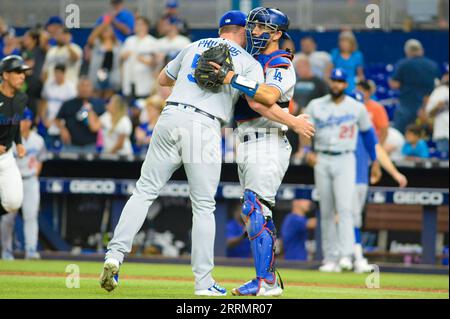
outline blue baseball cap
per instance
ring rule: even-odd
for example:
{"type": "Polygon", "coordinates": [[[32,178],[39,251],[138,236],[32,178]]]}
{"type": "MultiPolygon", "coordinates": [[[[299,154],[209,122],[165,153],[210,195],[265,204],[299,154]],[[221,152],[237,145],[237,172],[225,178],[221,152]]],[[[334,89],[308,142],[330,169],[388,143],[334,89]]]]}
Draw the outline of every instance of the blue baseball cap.
{"type": "Polygon", "coordinates": [[[49,27],[48,26],[53,24],[62,25],[64,24],[63,20],[58,16],[51,16],[48,20],[46,24],[45,23],[45,27],[49,27]]]}
{"type": "Polygon", "coordinates": [[[178,1],[176,0],[169,0],[167,1],[166,2],[166,8],[177,8],[178,6],[178,1]]]}
{"type": "Polygon", "coordinates": [[[34,115],[32,111],[28,108],[27,107],[24,111],[22,118],[22,120],[28,120],[33,121],[34,117],[34,115]]]}
{"type": "Polygon", "coordinates": [[[347,81],[347,74],[344,69],[339,68],[335,68],[334,70],[333,68],[330,78],[331,80],[340,81],[347,81]]]}
{"type": "Polygon", "coordinates": [[[219,28],[221,28],[225,26],[234,25],[245,27],[246,23],[247,15],[244,13],[238,10],[233,10],[226,12],[221,18],[219,24],[219,28]]]}

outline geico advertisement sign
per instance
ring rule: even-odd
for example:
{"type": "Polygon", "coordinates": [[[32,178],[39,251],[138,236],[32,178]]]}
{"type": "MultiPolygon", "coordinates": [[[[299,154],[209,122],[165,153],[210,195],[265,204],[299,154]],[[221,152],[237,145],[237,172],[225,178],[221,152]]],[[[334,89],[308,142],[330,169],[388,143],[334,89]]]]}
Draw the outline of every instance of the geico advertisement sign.
{"type": "Polygon", "coordinates": [[[435,206],[442,205],[444,201],[444,194],[439,192],[404,192],[398,191],[394,193],[393,200],[395,204],[414,204],[427,205],[431,205],[435,206]]]}
{"type": "Polygon", "coordinates": [[[114,194],[116,190],[116,186],[114,181],[97,180],[74,180],[70,182],[69,190],[70,188],[70,193],[80,194],[114,194]]]}

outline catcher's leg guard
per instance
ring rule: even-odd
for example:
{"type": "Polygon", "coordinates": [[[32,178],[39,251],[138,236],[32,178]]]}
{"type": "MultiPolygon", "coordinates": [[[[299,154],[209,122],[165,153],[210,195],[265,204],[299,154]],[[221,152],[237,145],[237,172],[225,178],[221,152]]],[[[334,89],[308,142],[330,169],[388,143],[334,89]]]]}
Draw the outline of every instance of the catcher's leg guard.
{"type": "Polygon", "coordinates": [[[257,279],[261,279],[269,283],[273,283],[277,280],[273,268],[274,254],[274,248],[275,240],[274,236],[275,228],[271,219],[267,220],[266,219],[262,212],[262,206],[255,193],[247,189],[244,193],[244,201],[243,205],[242,216],[245,222],[249,238],[251,242],[251,246],[254,259],[254,263],[256,271],[257,279]]]}

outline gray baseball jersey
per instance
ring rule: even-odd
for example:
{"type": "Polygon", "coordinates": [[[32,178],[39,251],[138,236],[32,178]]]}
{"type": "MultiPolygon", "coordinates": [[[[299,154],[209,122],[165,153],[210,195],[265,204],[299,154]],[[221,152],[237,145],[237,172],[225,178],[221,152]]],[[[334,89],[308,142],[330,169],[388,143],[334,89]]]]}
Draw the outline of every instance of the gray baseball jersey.
{"type": "Polygon", "coordinates": [[[46,150],[45,145],[43,138],[34,131],[31,131],[29,136],[26,140],[23,136],[22,139],[22,143],[26,150],[26,154],[22,159],[17,158],[17,163],[22,176],[25,178],[37,175],[37,163],[42,162],[45,158],[45,154],[46,150]]]}
{"type": "Polygon", "coordinates": [[[317,163],[314,168],[316,187],[320,197],[319,201],[320,205],[322,244],[322,248],[325,262],[336,262],[342,257],[351,257],[353,253],[354,238],[353,207],[356,165],[354,152],[356,148],[357,139],[359,130],[367,132],[372,126],[368,112],[363,104],[348,96],[338,105],[334,103],[330,94],[321,98],[311,101],[304,113],[311,115],[311,120],[315,125],[316,130],[315,137],[315,150],[318,151],[317,163]],[[339,214],[339,222],[336,228],[335,213],[339,214]]]}
{"type": "Polygon", "coordinates": [[[314,141],[315,151],[337,152],[354,151],[356,148],[356,144],[359,130],[366,131],[370,129],[372,125],[369,115],[364,105],[356,100],[348,96],[345,97],[344,101],[337,105],[332,101],[331,95],[312,100],[306,108],[305,113],[311,115],[311,120],[315,125],[316,131],[314,141]]]}
{"type": "Polygon", "coordinates": [[[230,122],[233,112],[233,107],[239,96],[240,92],[229,85],[223,85],[215,92],[205,90],[198,86],[193,75],[194,70],[202,53],[211,47],[224,43],[229,45],[235,72],[259,83],[264,82],[263,71],[261,65],[255,59],[236,43],[222,38],[208,38],[193,43],[179,53],[177,57],[168,64],[166,68],[166,74],[176,82],[171,95],[166,99],[172,102],[185,103],[196,107],[218,118],[225,123],[230,122]]]}
{"type": "MultiPolygon", "coordinates": [[[[265,84],[277,88],[280,92],[281,96],[278,103],[289,103],[294,95],[294,90],[296,82],[296,73],[293,64],[289,60],[290,68],[268,68],[265,72],[265,84]]],[[[284,125],[270,120],[264,117],[258,117],[258,118],[245,121],[238,121],[238,127],[240,132],[247,132],[261,128],[280,128],[286,132],[288,128],[284,125]]],[[[283,109],[288,112],[287,108],[283,109]]]]}

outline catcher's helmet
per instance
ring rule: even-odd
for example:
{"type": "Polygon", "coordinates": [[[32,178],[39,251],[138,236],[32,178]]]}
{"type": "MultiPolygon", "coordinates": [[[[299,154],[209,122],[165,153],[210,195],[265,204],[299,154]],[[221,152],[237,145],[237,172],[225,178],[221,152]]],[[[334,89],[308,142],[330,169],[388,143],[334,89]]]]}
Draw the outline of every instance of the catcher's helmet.
{"type": "Polygon", "coordinates": [[[258,36],[253,35],[253,31],[257,24],[260,24],[273,32],[280,31],[283,33],[282,38],[291,39],[287,33],[290,22],[288,16],[279,10],[280,9],[259,7],[252,10],[248,15],[246,23],[247,45],[247,51],[253,55],[258,54],[262,50],[266,48],[270,37],[270,33],[266,32],[258,36]]]}

